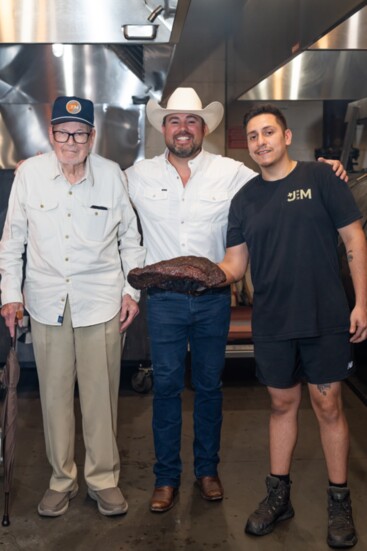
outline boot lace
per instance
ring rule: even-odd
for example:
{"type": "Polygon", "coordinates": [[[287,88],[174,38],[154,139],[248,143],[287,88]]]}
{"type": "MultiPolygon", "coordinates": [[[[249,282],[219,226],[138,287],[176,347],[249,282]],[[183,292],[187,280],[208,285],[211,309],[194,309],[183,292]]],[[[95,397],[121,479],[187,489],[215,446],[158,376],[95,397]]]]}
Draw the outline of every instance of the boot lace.
{"type": "Polygon", "coordinates": [[[261,515],[265,513],[272,514],[278,511],[280,507],[284,506],[284,497],[283,493],[277,492],[271,489],[268,493],[264,500],[260,502],[256,513],[261,515]]]}
{"type": "Polygon", "coordinates": [[[331,500],[329,507],[329,512],[330,520],[335,528],[341,528],[353,526],[352,511],[350,502],[347,498],[341,501],[331,500]]]}

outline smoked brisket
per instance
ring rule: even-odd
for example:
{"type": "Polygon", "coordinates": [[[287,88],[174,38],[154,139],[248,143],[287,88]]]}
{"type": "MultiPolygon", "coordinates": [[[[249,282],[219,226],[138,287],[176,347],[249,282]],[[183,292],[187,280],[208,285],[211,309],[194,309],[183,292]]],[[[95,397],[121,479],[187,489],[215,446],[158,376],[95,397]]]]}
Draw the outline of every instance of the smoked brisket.
{"type": "Polygon", "coordinates": [[[204,290],[204,289],[214,287],[226,280],[224,272],[214,263],[205,257],[189,256],[181,256],[169,260],[163,261],[148,265],[143,268],[136,268],[130,271],[127,278],[129,283],[136,289],[145,289],[155,287],[167,290],[186,293],[204,290]]]}

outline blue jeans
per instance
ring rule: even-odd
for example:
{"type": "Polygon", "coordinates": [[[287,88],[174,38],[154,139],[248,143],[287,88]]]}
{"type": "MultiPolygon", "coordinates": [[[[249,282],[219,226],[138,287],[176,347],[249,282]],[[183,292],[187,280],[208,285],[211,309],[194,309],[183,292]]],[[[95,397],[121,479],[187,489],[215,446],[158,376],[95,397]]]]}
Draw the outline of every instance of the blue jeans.
{"type": "Polygon", "coordinates": [[[153,420],[153,430],[156,459],[154,470],[156,477],[156,487],[167,485],[179,487],[182,467],[180,456],[182,415],[181,406],[181,393],[184,388],[185,360],[189,342],[191,355],[192,382],[195,390],[194,415],[194,469],[196,477],[216,475],[219,459],[220,437],[222,418],[222,402],[221,377],[225,360],[225,349],[228,335],[230,316],[230,288],[210,290],[198,296],[151,289],[148,294],[148,323],[151,342],[151,355],[154,379],[153,420]]]}

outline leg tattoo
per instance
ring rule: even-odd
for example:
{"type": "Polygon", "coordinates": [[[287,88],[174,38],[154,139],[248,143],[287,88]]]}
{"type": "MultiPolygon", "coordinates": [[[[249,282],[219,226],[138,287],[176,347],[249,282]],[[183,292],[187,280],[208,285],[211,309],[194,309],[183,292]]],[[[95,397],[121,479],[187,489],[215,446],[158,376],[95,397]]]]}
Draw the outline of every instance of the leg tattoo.
{"type": "Polygon", "coordinates": [[[319,392],[325,396],[327,395],[327,390],[331,388],[331,384],[327,383],[325,384],[323,384],[317,385],[317,390],[318,388],[319,392]]]}

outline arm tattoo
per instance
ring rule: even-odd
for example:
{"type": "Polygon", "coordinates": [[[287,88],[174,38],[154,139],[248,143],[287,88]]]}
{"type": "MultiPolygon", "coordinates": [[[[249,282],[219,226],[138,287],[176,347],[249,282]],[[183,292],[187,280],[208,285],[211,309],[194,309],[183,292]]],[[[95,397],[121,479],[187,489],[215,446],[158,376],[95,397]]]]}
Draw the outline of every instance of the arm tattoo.
{"type": "Polygon", "coordinates": [[[325,396],[327,395],[327,390],[331,388],[331,384],[327,383],[325,384],[323,384],[317,385],[317,390],[318,388],[319,392],[325,396]]]}
{"type": "Polygon", "coordinates": [[[353,252],[352,250],[348,250],[347,253],[347,260],[349,264],[353,259],[353,252]]]}

